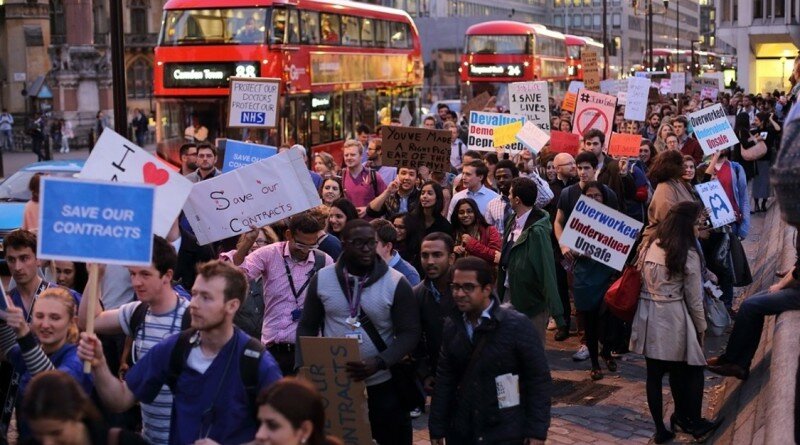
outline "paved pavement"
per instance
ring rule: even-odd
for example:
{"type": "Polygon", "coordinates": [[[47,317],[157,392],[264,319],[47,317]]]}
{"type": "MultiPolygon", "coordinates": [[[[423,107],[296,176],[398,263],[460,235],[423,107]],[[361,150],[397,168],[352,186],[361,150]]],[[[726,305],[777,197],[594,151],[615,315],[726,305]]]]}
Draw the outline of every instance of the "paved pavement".
{"type": "MultiPolygon", "coordinates": [[[[31,163],[36,162],[37,156],[29,151],[22,152],[17,151],[15,152],[2,152],[3,164],[3,174],[0,174],[0,179],[11,176],[14,172],[31,163]]],[[[79,150],[72,150],[68,153],[63,154],[56,151],[53,155],[53,159],[60,160],[83,159],[87,159],[89,154],[88,149],[83,149],[79,150]]]]}
{"type": "MultiPolygon", "coordinates": [[[[578,346],[578,340],[575,336],[562,343],[553,341],[551,331],[547,344],[547,355],[556,389],[547,444],[589,444],[650,443],[654,429],[646,402],[644,357],[636,354],[627,354],[618,361],[618,373],[606,373],[603,380],[592,382],[589,378],[590,362],[573,362],[571,356],[578,346]]],[[[764,329],[770,333],[756,357],[756,369],[745,385],[707,372],[705,380],[704,415],[710,419],[720,412],[727,416],[726,421],[718,434],[706,443],[732,444],[763,444],[763,409],[765,401],[760,397],[760,390],[768,378],[768,351],[771,346],[771,321],[764,329]]],[[[748,254],[755,283],[750,288],[738,289],[737,304],[754,290],[766,287],[774,282],[782,247],[790,244],[778,236],[783,230],[778,211],[771,202],[770,213],[753,215],[751,235],[743,244],[748,254]]],[[[414,421],[414,445],[429,444],[426,415],[414,421]]],[[[705,346],[707,356],[718,355],[727,341],[726,337],[707,338],[705,346]]],[[[666,420],[673,411],[673,406],[667,382],[663,388],[666,420]]],[[[694,438],[685,434],[679,434],[674,443],[691,443],[694,438]]]]}

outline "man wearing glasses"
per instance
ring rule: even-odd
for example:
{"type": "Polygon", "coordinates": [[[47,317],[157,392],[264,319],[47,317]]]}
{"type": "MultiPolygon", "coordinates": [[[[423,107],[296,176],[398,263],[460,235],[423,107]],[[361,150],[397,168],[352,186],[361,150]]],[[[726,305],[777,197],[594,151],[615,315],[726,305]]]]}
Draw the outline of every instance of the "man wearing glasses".
{"type": "Polygon", "coordinates": [[[186,178],[195,183],[215,177],[221,174],[220,170],[216,168],[217,154],[217,148],[213,145],[206,143],[198,145],[197,150],[197,170],[187,175],[186,178]]]}
{"type": "Polygon", "coordinates": [[[294,375],[295,355],[295,334],[305,301],[306,293],[312,278],[322,267],[333,264],[332,258],[318,249],[318,233],[322,228],[318,220],[305,211],[291,218],[285,235],[287,240],[260,247],[249,253],[258,236],[258,229],[253,230],[241,238],[232,257],[233,263],[241,268],[251,281],[260,277],[263,285],[264,313],[261,339],[280,366],[283,375],[294,375]]]}
{"type": "MultiPolygon", "coordinates": [[[[420,314],[411,286],[401,273],[389,267],[376,253],[377,242],[374,228],[366,221],[357,219],[347,222],[342,231],[343,251],[334,267],[325,267],[311,280],[300,324],[297,329],[297,336],[316,336],[320,333],[325,337],[344,337],[358,339],[362,361],[346,363],[348,376],[355,381],[365,381],[368,397],[368,407],[372,436],[380,445],[412,445],[412,431],[409,411],[414,408],[400,399],[402,395],[389,369],[414,350],[420,337],[420,314]]],[[[298,365],[302,365],[301,354],[297,351],[298,365]]]]}
{"type": "Polygon", "coordinates": [[[198,151],[196,143],[186,143],[181,146],[179,150],[180,160],[181,163],[180,174],[186,176],[197,171],[198,151]]]}

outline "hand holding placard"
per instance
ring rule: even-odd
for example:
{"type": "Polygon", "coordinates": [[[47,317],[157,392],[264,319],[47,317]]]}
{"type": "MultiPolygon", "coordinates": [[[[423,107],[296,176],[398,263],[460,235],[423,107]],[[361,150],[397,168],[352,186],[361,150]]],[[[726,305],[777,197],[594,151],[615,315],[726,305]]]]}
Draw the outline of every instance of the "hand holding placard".
{"type": "MultiPolygon", "coordinates": [[[[88,280],[82,298],[87,299],[87,309],[86,328],[85,330],[87,334],[94,334],[94,325],[97,300],[99,296],[99,268],[97,264],[93,263],[87,264],[88,274],[88,280]]],[[[84,361],[84,373],[88,374],[91,373],[91,361],[84,361]]]]}

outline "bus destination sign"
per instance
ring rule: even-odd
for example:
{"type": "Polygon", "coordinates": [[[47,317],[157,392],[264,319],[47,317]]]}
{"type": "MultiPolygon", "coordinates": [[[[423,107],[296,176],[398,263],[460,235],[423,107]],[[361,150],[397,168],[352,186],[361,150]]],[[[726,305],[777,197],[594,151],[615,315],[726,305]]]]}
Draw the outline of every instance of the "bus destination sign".
{"type": "Polygon", "coordinates": [[[164,73],[164,87],[169,88],[213,88],[217,87],[228,88],[230,77],[259,77],[259,64],[255,62],[231,62],[229,63],[171,63],[165,64],[164,73]]]}

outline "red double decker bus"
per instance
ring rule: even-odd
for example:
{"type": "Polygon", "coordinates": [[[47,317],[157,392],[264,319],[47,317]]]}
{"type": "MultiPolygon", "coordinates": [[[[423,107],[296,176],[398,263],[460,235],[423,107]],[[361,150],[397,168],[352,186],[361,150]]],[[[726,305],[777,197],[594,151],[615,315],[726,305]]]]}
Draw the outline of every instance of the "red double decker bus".
{"type": "Polygon", "coordinates": [[[253,140],[272,145],[297,143],[338,155],[344,140],[355,136],[357,127],[364,123],[371,129],[396,117],[418,123],[423,72],[420,41],[416,27],[408,14],[401,10],[342,0],[169,0],[165,5],[161,32],[155,52],[155,88],[158,150],[162,156],[173,161],[178,160],[177,149],[184,141],[184,132],[195,116],[209,131],[209,141],[222,137],[253,140]],[[268,131],[226,128],[228,110],[229,80],[231,76],[281,78],[281,95],[277,127],[268,131]]]}
{"type": "Polygon", "coordinates": [[[591,38],[587,37],[572,35],[565,35],[565,39],[567,47],[568,58],[567,59],[569,80],[583,80],[583,69],[581,63],[582,54],[585,49],[589,49],[598,54],[599,68],[602,73],[603,67],[603,45],[591,38]]]}
{"type": "Polygon", "coordinates": [[[511,82],[538,80],[550,81],[555,92],[566,90],[567,72],[567,52],[564,34],[549,30],[545,26],[511,21],[491,21],[470,26],[467,31],[464,54],[461,59],[460,72],[463,99],[467,100],[485,91],[496,97],[497,105],[507,107],[507,84],[511,82]]]}

